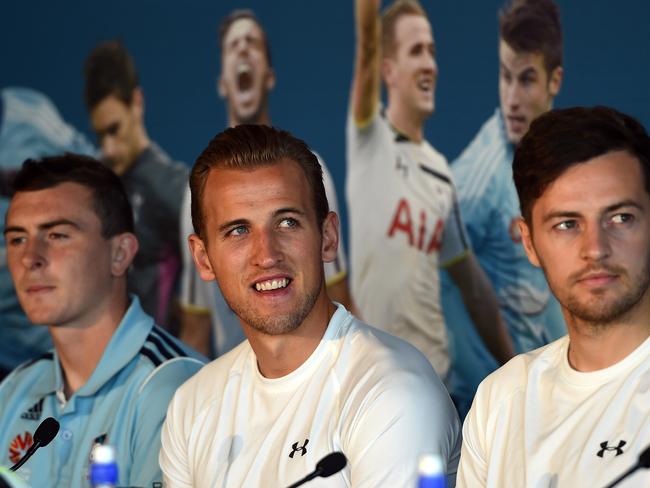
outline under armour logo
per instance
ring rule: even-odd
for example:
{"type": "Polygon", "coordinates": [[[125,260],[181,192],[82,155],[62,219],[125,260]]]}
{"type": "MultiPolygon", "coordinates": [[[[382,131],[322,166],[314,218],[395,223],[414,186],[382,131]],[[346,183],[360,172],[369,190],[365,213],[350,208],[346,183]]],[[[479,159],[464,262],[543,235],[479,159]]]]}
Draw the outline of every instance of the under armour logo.
{"type": "Polygon", "coordinates": [[[292,451],[289,455],[290,458],[293,458],[296,453],[300,452],[302,457],[303,456],[307,453],[307,451],[306,447],[310,439],[306,439],[303,445],[299,446],[298,442],[295,442],[292,446],[292,451]]]}
{"type": "Polygon", "coordinates": [[[402,158],[399,156],[397,156],[395,169],[403,171],[402,172],[403,174],[403,178],[408,176],[408,165],[407,165],[402,162],[402,158]]]}
{"type": "Polygon", "coordinates": [[[618,442],[618,446],[609,446],[607,441],[600,443],[601,449],[597,452],[597,456],[603,458],[605,451],[616,451],[615,457],[620,455],[624,453],[622,447],[626,445],[626,440],[622,440],[618,442]]]}

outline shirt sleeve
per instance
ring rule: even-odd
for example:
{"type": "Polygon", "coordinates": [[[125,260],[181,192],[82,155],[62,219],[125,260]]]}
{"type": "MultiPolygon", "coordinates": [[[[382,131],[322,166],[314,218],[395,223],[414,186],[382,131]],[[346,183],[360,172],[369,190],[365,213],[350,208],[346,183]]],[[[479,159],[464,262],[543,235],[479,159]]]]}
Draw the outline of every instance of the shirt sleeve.
{"type": "Polygon", "coordinates": [[[474,487],[487,486],[487,465],[483,432],[484,432],[486,421],[484,407],[484,384],[478,390],[471,408],[467,416],[463,425],[463,441],[459,466],[457,484],[458,488],[470,488],[474,487]]]}
{"type": "Polygon", "coordinates": [[[153,486],[155,482],[162,483],[162,472],[158,460],[158,456],[161,445],[161,429],[166,416],[168,406],[177,388],[199,370],[204,364],[195,359],[184,357],[170,360],[160,365],[140,388],[141,392],[137,401],[136,423],[132,437],[131,450],[130,471],[125,481],[127,486],[153,486]]]}
{"type": "Polygon", "coordinates": [[[185,424],[183,417],[182,401],[180,395],[176,395],[170,403],[166,419],[161,432],[161,447],[159,455],[159,463],[163,473],[164,485],[167,488],[192,488],[193,484],[193,479],[187,449],[187,443],[188,433],[185,428],[185,424]]]}
{"type": "Polygon", "coordinates": [[[431,369],[431,380],[428,387],[423,388],[422,377],[411,372],[392,377],[391,384],[376,389],[367,400],[367,405],[357,417],[354,428],[349,431],[349,443],[346,450],[351,468],[351,485],[357,488],[400,486],[416,486],[418,457],[430,453],[440,455],[446,464],[449,487],[454,487],[460,448],[460,423],[452,403],[443,385],[431,369]]]}
{"type": "Polygon", "coordinates": [[[18,169],[26,158],[36,158],[60,154],[67,151],[91,156],[96,154],[96,150],[83,134],[64,121],[58,110],[46,95],[28,88],[14,87],[0,91],[2,106],[0,112],[0,167],[7,169],[18,169]]]}
{"type": "Polygon", "coordinates": [[[378,164],[384,164],[386,160],[386,154],[380,154],[385,146],[379,143],[392,135],[387,125],[382,123],[381,118],[381,109],[378,105],[377,111],[367,121],[362,124],[355,122],[351,111],[348,115],[346,129],[347,171],[363,171],[372,166],[378,164]]]}

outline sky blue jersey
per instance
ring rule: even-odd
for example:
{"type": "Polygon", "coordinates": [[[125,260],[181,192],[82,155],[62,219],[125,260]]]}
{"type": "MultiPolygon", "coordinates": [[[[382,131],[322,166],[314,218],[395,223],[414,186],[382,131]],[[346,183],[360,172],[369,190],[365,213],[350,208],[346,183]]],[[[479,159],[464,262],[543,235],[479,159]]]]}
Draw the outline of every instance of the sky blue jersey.
{"type": "Polygon", "coordinates": [[[41,421],[50,416],[60,421],[60,431],[51,444],[40,449],[18,471],[33,487],[88,487],[89,456],[94,445],[101,443],[115,446],[119,471],[119,486],[152,487],[163,481],[157,458],[160,447],[160,431],[170,401],[177,388],[204,365],[200,356],[154,324],[153,319],[144,313],[137,298],[132,296],[132,302],[87,383],[66,400],[60,362],[54,350],[16,368],[0,385],[0,465],[10,466],[19,460],[33,442],[32,435],[41,421]]]}
{"type": "MultiPolygon", "coordinates": [[[[501,112],[498,108],[482,127],[474,139],[451,166],[462,215],[474,253],[488,276],[495,291],[501,312],[518,353],[536,349],[565,334],[566,328],[559,304],[550,291],[542,270],[533,266],[528,260],[523,247],[517,222],[520,216],[520,206],[512,174],[513,147],[507,140],[501,112]]],[[[480,381],[497,366],[476,332],[462,302],[461,295],[448,276],[444,276],[441,292],[445,320],[449,327],[452,359],[452,374],[450,387],[455,398],[465,398],[471,400],[480,381]]]]}
{"type": "MultiPolygon", "coordinates": [[[[9,172],[16,172],[26,158],[36,158],[70,152],[92,155],[96,151],[82,134],[64,122],[56,108],[46,96],[36,91],[26,88],[4,88],[0,92],[0,178],[6,178],[9,172]]],[[[0,234],[0,369],[10,370],[27,360],[47,351],[52,345],[46,327],[32,327],[19,304],[7,266],[6,257],[6,247],[3,235],[0,234]]],[[[4,229],[4,219],[10,202],[7,194],[0,196],[0,232],[4,229]]]]}

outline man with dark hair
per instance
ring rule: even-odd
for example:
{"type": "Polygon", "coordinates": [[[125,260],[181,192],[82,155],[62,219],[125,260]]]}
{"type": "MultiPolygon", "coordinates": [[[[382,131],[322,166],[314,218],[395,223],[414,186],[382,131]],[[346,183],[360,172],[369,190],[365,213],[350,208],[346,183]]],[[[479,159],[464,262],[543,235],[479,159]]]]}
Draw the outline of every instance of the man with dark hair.
{"type": "Polygon", "coordinates": [[[0,445],[8,446],[1,463],[15,464],[33,443],[33,433],[42,419],[53,416],[61,423],[61,431],[49,447],[19,470],[32,486],[86,486],[89,456],[95,444],[111,444],[116,448],[120,473],[118,485],[147,486],[162,480],[156,454],[160,431],[168,403],[177,387],[203,366],[192,352],[157,326],[141,308],[137,297],[127,294],[126,274],[139,245],[133,231],[133,215],[125,192],[118,177],[101,163],[88,157],[68,154],[39,161],[27,160],[15,179],[15,189],[6,218],[5,234],[9,269],[22,307],[32,323],[47,325],[55,349],[17,368],[0,385],[0,445]]]}
{"type": "MultiPolygon", "coordinates": [[[[638,462],[638,456],[650,443],[650,394],[647,386],[650,375],[650,140],[644,128],[633,118],[606,107],[555,110],[536,119],[516,150],[512,169],[524,219],[519,222],[524,248],[532,264],[541,268],[561,306],[569,334],[546,346],[517,357],[487,378],[480,386],[464,426],[464,438],[459,477],[460,486],[605,486],[638,462]]],[[[619,486],[649,486],[650,473],[638,473],[619,486]]]]}
{"type": "MultiPolygon", "coordinates": [[[[5,215],[13,192],[13,180],[21,164],[28,158],[36,158],[58,154],[68,151],[78,153],[93,154],[95,150],[85,137],[73,127],[64,121],[58,110],[49,98],[42,93],[26,87],[9,87],[0,90],[0,170],[2,174],[2,193],[0,197],[0,215],[5,215]]],[[[29,321],[20,307],[6,263],[6,246],[4,239],[0,237],[0,380],[13,369],[27,360],[35,358],[52,347],[51,341],[46,329],[41,327],[30,327],[29,321]]]]}
{"type": "Polygon", "coordinates": [[[437,453],[453,487],[460,439],[457,416],[447,392],[422,354],[405,342],[362,323],[340,305],[335,305],[326,294],[323,263],[335,260],[338,244],[338,215],[329,211],[318,160],[305,143],[287,133],[261,125],[241,125],[217,135],[196,161],[190,180],[195,234],[189,237],[195,263],[203,279],[217,281],[227,303],[235,312],[248,340],[214,361],[180,389],[172,401],[163,431],[160,461],[168,487],[257,486],[287,486],[311,472],[318,461],[332,451],[343,451],[349,464],[330,481],[337,486],[414,486],[418,456],[424,453],[437,453]]]}
{"type": "Polygon", "coordinates": [[[430,24],[420,4],[414,0],[398,0],[389,6],[379,21],[379,0],[356,0],[357,41],[355,66],[347,134],[347,197],[350,214],[352,293],[364,319],[411,342],[423,352],[443,379],[447,377],[449,360],[446,329],[440,303],[439,268],[446,268],[462,291],[465,304],[477,327],[493,354],[504,362],[512,356],[512,346],[500,317],[494,293],[467,244],[446,159],[423,138],[424,123],[434,110],[434,94],[438,71],[435,59],[435,46],[430,24]],[[385,111],[380,107],[380,80],[386,84],[388,102],[385,111]]]}
{"type": "MultiPolygon", "coordinates": [[[[232,127],[242,124],[260,124],[271,125],[268,100],[276,81],[268,39],[260,21],[250,9],[234,11],[223,19],[219,28],[219,43],[221,51],[221,73],[218,82],[218,92],[227,105],[228,125],[232,127]]],[[[243,340],[236,318],[228,308],[215,284],[202,282],[196,273],[186,241],[192,231],[189,216],[189,193],[184,203],[181,237],[181,247],[184,252],[181,302],[184,310],[182,330],[180,336],[184,341],[205,352],[212,332],[213,353],[218,356],[243,340]]],[[[325,264],[326,282],[329,297],[352,310],[352,302],[347,283],[346,259],[341,245],[335,261],[325,264]]],[[[319,159],[323,169],[323,175],[328,201],[333,211],[338,212],[338,203],[334,183],[323,161],[319,159]]]]}
{"type": "MultiPolygon", "coordinates": [[[[515,0],[500,11],[499,72],[500,107],[483,126],[470,144],[451,166],[458,193],[460,210],[475,253],[496,292],[500,309],[517,352],[526,352],[542,346],[566,333],[559,305],[552,296],[542,272],[528,263],[518,229],[519,203],[512,179],[512,153],[534,119],[551,108],[562,82],[562,34],[559,11],[553,0],[515,0]]],[[[450,390],[462,418],[467,413],[478,385],[498,364],[474,331],[473,320],[466,312],[459,292],[446,275],[442,277],[442,305],[453,340],[450,390]]]]}
{"type": "Polygon", "coordinates": [[[183,165],[172,161],[148,136],[144,123],[144,97],[133,60],[122,44],[116,41],[110,41],[99,45],[89,54],[85,64],[85,98],[92,125],[97,135],[103,157],[123,182],[133,208],[140,248],[134,260],[133,269],[129,276],[129,288],[140,297],[144,310],[164,326],[171,327],[170,307],[180,265],[180,253],[179,242],[181,200],[187,185],[188,169],[183,165]]]}

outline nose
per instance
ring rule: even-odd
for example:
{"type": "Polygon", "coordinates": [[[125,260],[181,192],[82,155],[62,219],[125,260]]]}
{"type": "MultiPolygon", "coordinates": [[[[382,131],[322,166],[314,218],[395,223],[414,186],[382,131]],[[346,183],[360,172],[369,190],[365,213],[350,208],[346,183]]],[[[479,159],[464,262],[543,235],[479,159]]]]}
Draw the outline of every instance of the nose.
{"type": "Polygon", "coordinates": [[[117,146],[114,138],[110,136],[107,136],[102,139],[101,146],[102,152],[105,158],[110,160],[114,159],[117,153],[117,146]]]}
{"type": "Polygon", "coordinates": [[[611,247],[607,230],[600,225],[592,224],[594,225],[587,226],[581,236],[581,257],[586,260],[596,262],[603,261],[611,255],[611,247]]]}
{"type": "Polygon", "coordinates": [[[506,106],[512,110],[518,108],[520,101],[520,88],[518,83],[513,81],[506,86],[505,91],[505,98],[506,106]]]}
{"type": "Polygon", "coordinates": [[[243,37],[237,41],[236,46],[237,50],[239,54],[247,53],[250,47],[250,41],[247,37],[243,37]]]}
{"type": "Polygon", "coordinates": [[[283,260],[283,256],[280,243],[278,237],[271,231],[261,231],[263,232],[258,232],[254,239],[253,260],[254,265],[265,269],[272,268],[283,260]]]}
{"type": "Polygon", "coordinates": [[[33,240],[28,240],[23,249],[23,254],[21,260],[24,267],[29,270],[35,270],[44,267],[47,263],[43,247],[40,242],[33,240]]]}
{"type": "Polygon", "coordinates": [[[438,74],[438,66],[434,54],[430,52],[426,51],[422,57],[422,62],[421,66],[425,71],[430,72],[435,76],[439,75],[438,74]]]}

